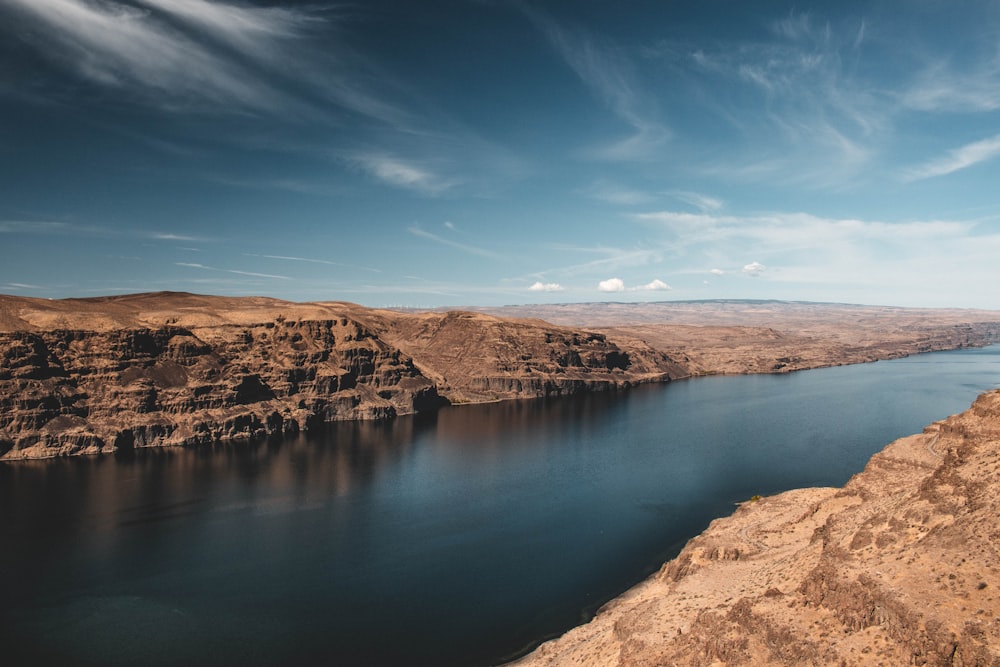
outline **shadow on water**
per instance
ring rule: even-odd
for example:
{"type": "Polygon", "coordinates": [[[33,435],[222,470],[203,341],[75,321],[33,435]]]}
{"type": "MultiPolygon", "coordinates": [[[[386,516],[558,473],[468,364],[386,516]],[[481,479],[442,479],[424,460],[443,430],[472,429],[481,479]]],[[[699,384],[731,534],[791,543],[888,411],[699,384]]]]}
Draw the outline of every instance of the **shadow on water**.
{"type": "Polygon", "coordinates": [[[995,348],[788,375],[710,378],[613,394],[442,408],[436,413],[378,423],[342,423],[286,439],[191,449],[138,450],[118,455],[0,465],[0,634],[6,664],[190,664],[480,665],[499,662],[586,619],[597,607],[653,571],[713,518],[730,512],[736,501],[797,486],[841,484],[884,444],[967,406],[978,391],[998,386],[1000,351],[995,348]]]}

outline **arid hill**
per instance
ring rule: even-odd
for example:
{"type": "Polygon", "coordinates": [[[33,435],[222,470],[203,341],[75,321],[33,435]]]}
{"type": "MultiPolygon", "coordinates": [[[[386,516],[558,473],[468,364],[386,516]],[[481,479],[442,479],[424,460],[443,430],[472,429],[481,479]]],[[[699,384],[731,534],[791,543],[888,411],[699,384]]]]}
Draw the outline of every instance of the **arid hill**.
{"type": "Polygon", "coordinates": [[[712,373],[776,372],[896,357],[919,352],[1000,342],[1000,314],[977,311],[922,311],[834,305],[740,302],[578,305],[500,309],[521,317],[503,317],[483,312],[403,312],[371,309],[342,302],[296,303],[261,297],[233,298],[165,292],[85,299],[45,300],[0,295],[0,458],[32,458],[113,451],[122,448],[211,443],[293,432],[334,420],[381,419],[433,409],[445,403],[468,403],[626,388],[638,384],[712,373]],[[553,324],[533,316],[541,314],[564,323],[553,324]]]}
{"type": "Polygon", "coordinates": [[[534,317],[565,326],[587,326],[620,342],[642,342],[684,363],[691,375],[782,372],[895,358],[922,352],[971,346],[1000,341],[1000,312],[968,309],[925,309],[821,303],[735,300],[731,301],[688,301],[644,303],[594,303],[504,307],[482,310],[501,317],[534,317]]]}
{"type": "Polygon", "coordinates": [[[653,576],[602,608],[593,620],[544,645],[515,664],[521,667],[572,665],[602,666],[693,665],[884,665],[1000,665],[1000,467],[1000,390],[983,394],[968,411],[929,426],[923,433],[892,442],[842,488],[801,489],[745,503],[730,517],[718,519],[653,576]]]}

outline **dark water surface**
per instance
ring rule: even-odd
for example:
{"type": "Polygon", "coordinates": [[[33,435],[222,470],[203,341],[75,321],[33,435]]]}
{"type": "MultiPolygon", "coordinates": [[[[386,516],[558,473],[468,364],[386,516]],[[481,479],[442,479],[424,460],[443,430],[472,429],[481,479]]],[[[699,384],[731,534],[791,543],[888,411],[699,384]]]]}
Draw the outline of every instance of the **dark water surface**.
{"type": "Polygon", "coordinates": [[[712,377],[607,395],[448,408],[434,415],[379,424],[347,424],[280,442],[0,465],[0,653],[5,664],[52,662],[103,665],[335,664],[340,665],[480,665],[498,662],[547,636],[566,630],[676,554],[685,541],[747,497],[803,486],[841,485],[886,443],[967,407],[979,392],[1000,386],[1000,346],[776,376],[712,377]]]}

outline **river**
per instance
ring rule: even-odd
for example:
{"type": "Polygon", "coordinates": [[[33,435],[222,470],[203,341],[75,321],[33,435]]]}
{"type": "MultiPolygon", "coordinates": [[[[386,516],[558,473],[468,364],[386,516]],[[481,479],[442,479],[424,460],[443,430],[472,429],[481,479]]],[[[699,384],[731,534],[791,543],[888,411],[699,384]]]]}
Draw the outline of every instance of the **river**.
{"type": "Polygon", "coordinates": [[[654,571],[714,518],[730,513],[738,501],[802,486],[841,485],[886,443],[967,407],[979,392],[1000,386],[1000,346],[789,374],[702,378],[611,394],[445,408],[435,414],[380,423],[351,423],[279,441],[189,449],[147,450],[124,455],[0,464],[0,647],[5,664],[184,665],[244,664],[494,665],[585,620],[597,607],[654,571]]]}

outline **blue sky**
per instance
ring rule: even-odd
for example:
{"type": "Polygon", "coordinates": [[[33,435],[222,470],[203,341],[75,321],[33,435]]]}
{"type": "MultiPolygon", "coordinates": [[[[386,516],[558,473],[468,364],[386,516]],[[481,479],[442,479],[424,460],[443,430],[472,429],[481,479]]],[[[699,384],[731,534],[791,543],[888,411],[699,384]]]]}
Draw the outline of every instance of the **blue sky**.
{"type": "Polygon", "coordinates": [[[768,298],[915,306],[1000,306],[1000,3],[923,0],[884,2],[445,1],[271,2],[188,0],[0,0],[0,292],[54,298],[163,290],[425,307],[549,302],[768,298]]]}

